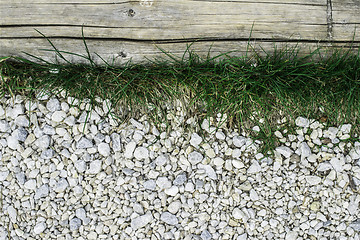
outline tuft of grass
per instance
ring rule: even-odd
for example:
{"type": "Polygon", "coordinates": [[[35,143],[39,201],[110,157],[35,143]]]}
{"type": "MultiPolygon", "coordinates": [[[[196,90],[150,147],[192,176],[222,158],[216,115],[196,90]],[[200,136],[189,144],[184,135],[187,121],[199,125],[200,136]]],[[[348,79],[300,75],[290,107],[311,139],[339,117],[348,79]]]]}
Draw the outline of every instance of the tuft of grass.
{"type": "Polygon", "coordinates": [[[128,63],[123,66],[116,66],[104,61],[103,65],[98,65],[91,59],[91,55],[84,39],[87,55],[81,57],[88,60],[88,64],[70,63],[63,54],[81,55],[58,50],[49,40],[55,54],[65,61],[65,64],[52,63],[31,55],[34,60],[15,57],[0,58],[0,96],[21,94],[34,97],[41,89],[56,94],[65,89],[67,95],[89,102],[92,109],[96,106],[98,97],[110,100],[112,109],[117,117],[122,120],[144,113],[157,125],[169,123],[167,106],[172,105],[177,101],[181,102],[187,118],[196,117],[199,123],[206,118],[216,119],[218,113],[227,115],[226,126],[230,128],[236,128],[265,143],[261,152],[266,154],[280,144],[273,132],[293,127],[295,118],[299,116],[303,116],[319,120],[326,118],[328,123],[335,126],[344,123],[353,123],[352,137],[359,133],[360,93],[360,52],[355,53],[350,49],[346,50],[340,49],[330,53],[325,57],[320,55],[320,48],[306,56],[299,56],[299,47],[276,49],[271,53],[260,54],[254,51],[251,57],[230,57],[227,53],[211,58],[203,58],[191,51],[190,44],[180,59],[164,51],[167,57],[153,61],[146,65],[128,63]],[[254,126],[259,126],[260,131],[256,132],[252,130],[254,126]],[[278,122],[285,117],[288,120],[283,123],[278,122]]]}

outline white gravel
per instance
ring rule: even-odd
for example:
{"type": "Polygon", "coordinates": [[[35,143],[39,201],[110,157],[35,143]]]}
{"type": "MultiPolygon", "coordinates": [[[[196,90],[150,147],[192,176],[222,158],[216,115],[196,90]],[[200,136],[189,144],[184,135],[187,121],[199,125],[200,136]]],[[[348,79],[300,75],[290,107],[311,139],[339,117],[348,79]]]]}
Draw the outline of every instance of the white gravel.
{"type": "MultiPolygon", "coordinates": [[[[46,95],[39,96],[39,101],[29,101],[20,96],[0,99],[0,205],[2,213],[0,217],[0,239],[59,239],[63,240],[74,239],[199,239],[203,240],[218,239],[286,239],[290,240],[311,239],[360,239],[359,187],[360,183],[360,142],[350,143],[346,141],[350,136],[352,124],[327,127],[314,120],[299,116],[296,120],[296,134],[289,134],[285,131],[276,131],[275,135],[282,144],[274,150],[274,157],[265,157],[259,150],[263,142],[252,139],[235,129],[228,129],[221,125],[224,116],[204,120],[198,130],[194,118],[187,119],[180,107],[172,118],[171,129],[167,131],[152,126],[144,116],[121,125],[108,114],[109,102],[105,101],[88,115],[89,121],[85,124],[87,104],[82,103],[79,108],[71,106],[77,99],[46,95]],[[201,135],[202,129],[207,134],[201,135]]],[[[255,131],[261,130],[257,125],[255,131]]]]}

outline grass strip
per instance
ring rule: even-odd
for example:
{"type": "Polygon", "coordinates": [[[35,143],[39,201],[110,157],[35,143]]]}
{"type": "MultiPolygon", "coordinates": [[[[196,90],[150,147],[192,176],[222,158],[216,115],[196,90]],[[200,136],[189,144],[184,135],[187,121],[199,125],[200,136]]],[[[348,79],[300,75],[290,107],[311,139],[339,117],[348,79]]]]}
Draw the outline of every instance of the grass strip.
{"type": "Polygon", "coordinates": [[[32,55],[33,61],[17,57],[5,57],[0,59],[0,96],[20,94],[34,98],[41,89],[54,93],[65,90],[68,95],[89,102],[93,109],[97,103],[96,98],[109,99],[112,107],[119,118],[124,120],[141,112],[147,114],[156,125],[168,123],[168,112],[165,105],[180,100],[186,108],[186,118],[196,117],[200,123],[202,119],[211,117],[216,118],[218,113],[227,115],[226,123],[228,127],[242,129],[253,137],[264,142],[263,152],[266,153],[280,144],[273,133],[277,130],[282,130],[294,124],[296,116],[303,116],[336,125],[347,123],[353,124],[351,141],[359,135],[360,91],[360,52],[337,50],[325,57],[320,56],[320,48],[308,55],[300,57],[298,48],[275,49],[272,53],[261,54],[255,53],[254,57],[231,57],[226,54],[210,58],[203,59],[187,47],[182,58],[177,58],[167,53],[168,59],[157,60],[147,65],[129,64],[122,66],[114,66],[104,61],[103,65],[98,65],[91,59],[91,55],[84,40],[87,55],[82,57],[89,60],[89,64],[79,64],[71,63],[63,57],[62,52],[52,45],[56,54],[65,60],[66,64],[51,63],[32,55]],[[261,130],[257,133],[251,129],[257,124],[261,130]],[[281,123],[282,118],[288,119],[281,123]],[[124,111],[116,111],[120,108],[124,111]]]}

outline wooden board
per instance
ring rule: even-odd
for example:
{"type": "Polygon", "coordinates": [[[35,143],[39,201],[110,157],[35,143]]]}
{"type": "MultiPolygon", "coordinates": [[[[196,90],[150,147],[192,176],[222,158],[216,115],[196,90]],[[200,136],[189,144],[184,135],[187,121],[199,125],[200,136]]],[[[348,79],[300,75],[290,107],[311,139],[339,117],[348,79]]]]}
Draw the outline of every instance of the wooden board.
{"type": "MultiPolygon", "coordinates": [[[[332,13],[330,0],[266,0],[258,1],[236,0],[151,0],[129,1],[87,0],[13,0],[9,1],[0,1],[0,56],[14,55],[24,57],[26,52],[47,59],[54,59],[54,53],[40,50],[51,48],[49,44],[36,30],[49,37],[60,50],[83,54],[82,30],[93,54],[95,52],[108,59],[115,58],[122,62],[131,58],[135,62],[142,62],[147,59],[165,55],[154,45],[163,46],[171,53],[180,54],[184,51],[186,44],[200,39],[201,42],[194,44],[194,51],[207,52],[211,44],[217,47],[211,51],[219,53],[237,50],[237,55],[243,54],[249,38],[259,44],[266,50],[271,50],[274,45],[269,42],[274,41],[281,45],[287,43],[291,45],[298,43],[305,46],[306,50],[315,49],[319,41],[338,39],[345,40],[351,39],[347,32],[341,32],[342,36],[338,37],[336,31],[340,32],[329,17],[332,13]],[[332,29],[337,30],[332,34],[332,29]]],[[[339,9],[334,2],[333,8],[339,9]]],[[[332,18],[337,18],[338,11],[332,18]]],[[[353,0],[355,5],[359,0],[353,0]]],[[[75,57],[73,61],[80,61],[75,57]]]]}
{"type": "Polygon", "coordinates": [[[354,44],[359,45],[360,37],[360,0],[332,0],[332,12],[333,26],[334,40],[343,41],[348,41],[353,40],[358,42],[354,44]]]}
{"type": "MultiPolygon", "coordinates": [[[[93,61],[99,64],[104,64],[103,60],[96,55],[99,54],[102,58],[109,63],[114,63],[118,65],[126,63],[130,60],[135,63],[148,63],[155,59],[170,59],[164,52],[180,59],[184,54],[188,48],[205,59],[208,55],[212,57],[227,53],[222,58],[229,56],[234,56],[241,57],[246,55],[254,56],[254,51],[258,52],[262,57],[266,54],[261,50],[265,48],[268,53],[274,53],[275,47],[278,49],[287,47],[290,49],[296,47],[300,47],[299,55],[303,55],[308,54],[320,47],[323,47],[322,54],[332,49],[328,43],[323,44],[313,43],[297,43],[293,42],[287,43],[281,42],[275,43],[268,41],[261,42],[257,41],[246,42],[242,41],[218,41],[214,42],[208,41],[189,43],[184,42],[164,43],[138,42],[125,41],[121,42],[114,40],[103,41],[93,40],[88,40],[87,45],[90,51],[93,61]]],[[[44,39],[33,39],[27,46],[27,53],[44,58],[44,60],[51,61],[59,60],[59,62],[65,62],[60,58],[55,56],[55,52],[50,52],[38,49],[38,46],[46,46],[46,49],[52,50],[51,46],[44,39]]],[[[82,40],[66,39],[65,41],[61,39],[54,39],[53,43],[60,50],[69,49],[70,45],[77,53],[87,57],[87,54],[82,40]]],[[[28,56],[25,54],[13,54],[19,50],[18,46],[22,44],[22,39],[10,40],[5,41],[5,55],[28,56]]],[[[89,63],[83,58],[64,53],[65,58],[72,62],[76,62],[89,63]]]]}

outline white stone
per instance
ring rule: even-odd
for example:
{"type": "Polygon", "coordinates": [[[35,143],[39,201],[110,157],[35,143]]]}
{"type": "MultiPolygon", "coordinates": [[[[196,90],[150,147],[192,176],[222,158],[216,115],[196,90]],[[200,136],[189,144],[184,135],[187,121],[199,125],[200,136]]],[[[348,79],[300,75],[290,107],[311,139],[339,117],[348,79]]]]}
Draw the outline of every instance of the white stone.
{"type": "Polygon", "coordinates": [[[191,135],[190,144],[196,148],[198,148],[199,144],[202,142],[202,138],[196,133],[194,133],[191,135]]]}
{"type": "MultiPolygon", "coordinates": [[[[144,125],[132,118],[129,120],[131,124],[137,128],[137,129],[142,130],[144,129],[144,125]]],[[[106,112],[108,111],[103,110],[106,112]]]]}
{"type": "Polygon", "coordinates": [[[241,136],[234,136],[232,140],[235,147],[240,148],[246,144],[247,139],[245,137],[241,136]]]}
{"type": "Polygon", "coordinates": [[[218,167],[219,167],[223,166],[224,162],[224,160],[222,158],[218,157],[217,157],[213,159],[213,164],[218,167]]]}
{"type": "Polygon", "coordinates": [[[176,177],[173,182],[174,185],[180,185],[184,184],[184,183],[187,179],[186,174],[180,174],[177,176],[176,177]]]}
{"type": "Polygon", "coordinates": [[[317,171],[322,172],[327,171],[332,169],[332,165],[328,162],[323,162],[319,164],[317,168],[317,171]]]}
{"type": "Polygon", "coordinates": [[[90,166],[88,172],[90,174],[97,174],[101,171],[102,167],[102,161],[100,160],[94,160],[90,162],[90,166]]]}
{"type": "Polygon", "coordinates": [[[36,190],[34,198],[36,201],[36,199],[40,199],[40,198],[48,196],[49,192],[49,188],[47,184],[45,184],[41,186],[36,190]]]}
{"type": "Polygon", "coordinates": [[[288,158],[295,152],[288,147],[284,146],[283,146],[279,146],[281,147],[277,147],[275,150],[286,158],[288,158]]]}
{"type": "Polygon", "coordinates": [[[196,165],[197,164],[203,160],[203,158],[202,154],[196,151],[191,152],[188,156],[188,160],[192,165],[196,165]]]}
{"type": "Polygon", "coordinates": [[[86,213],[85,209],[83,208],[80,208],[76,209],[75,213],[76,217],[80,219],[84,222],[87,220],[86,213]]]}
{"type": "Polygon", "coordinates": [[[172,196],[176,196],[178,194],[179,190],[180,189],[176,186],[171,186],[171,187],[164,190],[164,192],[168,195],[172,196]]]}
{"type": "Polygon", "coordinates": [[[330,163],[334,169],[335,171],[339,173],[343,171],[344,169],[345,162],[344,161],[337,158],[332,158],[330,161],[330,163]]]}
{"type": "Polygon", "coordinates": [[[79,173],[82,173],[86,171],[86,162],[83,160],[77,160],[74,164],[74,165],[76,169],[79,173]]]}
{"type": "Polygon", "coordinates": [[[121,140],[120,135],[116,133],[112,133],[111,136],[112,144],[112,148],[114,152],[121,151],[122,147],[121,146],[121,140]]]}
{"type": "Polygon", "coordinates": [[[11,222],[14,223],[18,222],[17,221],[17,213],[16,209],[12,206],[9,206],[7,209],[8,214],[11,222]]]}
{"type": "Polygon", "coordinates": [[[50,136],[46,135],[44,135],[42,136],[35,141],[34,144],[39,148],[44,150],[48,148],[49,148],[51,140],[50,136]]]}
{"type": "Polygon", "coordinates": [[[208,119],[204,119],[201,125],[201,128],[204,130],[208,131],[210,127],[210,123],[209,123],[208,119]]]}
{"type": "Polygon", "coordinates": [[[8,122],[4,120],[1,120],[0,123],[0,132],[8,132],[10,130],[10,126],[8,122]]]}
{"type": "Polygon", "coordinates": [[[134,152],[134,156],[137,160],[146,159],[149,157],[149,152],[147,148],[143,147],[137,147],[134,152]]]}
{"type": "Polygon", "coordinates": [[[352,126],[351,124],[344,124],[340,126],[340,131],[344,133],[345,134],[349,134],[351,130],[352,126]]]}
{"type": "Polygon", "coordinates": [[[33,228],[35,234],[37,235],[43,232],[46,228],[47,227],[45,222],[39,222],[41,223],[37,223],[34,228],[34,230],[33,228]]]}
{"type": "Polygon", "coordinates": [[[13,136],[19,141],[24,142],[29,134],[28,135],[28,131],[24,128],[21,127],[13,131],[12,136],[13,136]]]}
{"type": "Polygon", "coordinates": [[[255,126],[251,129],[256,132],[260,132],[260,127],[259,126],[255,126]]]}
{"type": "Polygon", "coordinates": [[[239,189],[245,191],[250,191],[252,188],[252,186],[250,182],[248,181],[246,181],[244,182],[238,186],[239,189]]]}
{"type": "Polygon", "coordinates": [[[77,142],[76,147],[76,148],[80,149],[91,148],[93,147],[93,145],[92,141],[84,137],[83,137],[77,142]]]}
{"type": "Polygon", "coordinates": [[[249,195],[251,200],[254,201],[260,200],[259,199],[259,197],[257,193],[254,189],[250,189],[249,194],[251,195],[249,195]]]}
{"type": "Polygon", "coordinates": [[[300,146],[301,155],[301,159],[303,159],[309,157],[311,154],[311,150],[307,143],[306,142],[302,142],[300,146]]]}
{"type": "Polygon", "coordinates": [[[169,212],[163,212],[160,217],[160,220],[170,225],[174,225],[178,224],[178,220],[177,217],[169,212]]]}
{"type": "Polygon", "coordinates": [[[282,139],[283,137],[282,133],[281,132],[277,130],[277,131],[274,132],[274,134],[277,138],[282,139]]]}
{"type": "Polygon", "coordinates": [[[46,107],[50,112],[54,112],[60,110],[61,108],[59,100],[55,98],[50,99],[47,103],[46,106],[46,107]]]}
{"type": "Polygon", "coordinates": [[[360,232],[360,219],[358,219],[354,221],[349,224],[349,228],[350,227],[354,230],[358,232],[360,232]]]}
{"type": "Polygon", "coordinates": [[[69,225],[70,231],[74,231],[79,229],[82,224],[81,220],[78,218],[73,218],[69,221],[69,225]]]}
{"type": "Polygon", "coordinates": [[[156,181],[156,185],[161,189],[166,189],[171,187],[171,181],[167,180],[169,179],[165,177],[158,177],[156,181]]]}
{"type": "Polygon", "coordinates": [[[310,185],[319,185],[317,184],[321,183],[321,178],[317,176],[306,176],[305,178],[307,183],[310,185]]]}
{"type": "Polygon", "coordinates": [[[29,179],[29,180],[25,182],[24,187],[27,189],[31,190],[35,190],[36,188],[36,180],[34,179],[29,179]]]}
{"type": "Polygon", "coordinates": [[[169,156],[166,154],[160,154],[155,160],[155,164],[158,166],[162,166],[166,164],[169,159],[169,156]]]}
{"type": "Polygon", "coordinates": [[[5,115],[5,111],[3,107],[0,105],[0,118],[1,118],[5,115]]]}
{"type": "Polygon", "coordinates": [[[353,160],[355,160],[360,159],[360,146],[356,146],[350,150],[349,155],[353,160]]]}
{"type": "Polygon", "coordinates": [[[260,210],[257,214],[258,216],[262,217],[266,216],[267,213],[265,209],[260,210]]]}
{"type": "Polygon", "coordinates": [[[203,230],[200,236],[201,239],[204,240],[211,240],[212,238],[212,234],[208,231],[207,230],[203,230]]]}
{"type": "Polygon", "coordinates": [[[298,232],[296,231],[291,231],[287,233],[285,237],[285,240],[296,240],[298,236],[298,232]]]}
{"type": "Polygon", "coordinates": [[[246,222],[248,219],[248,218],[244,212],[239,208],[234,208],[232,212],[233,219],[234,218],[238,220],[240,220],[240,219],[244,221],[242,222],[246,222]]]}
{"type": "Polygon", "coordinates": [[[136,142],[134,141],[129,142],[125,147],[124,156],[126,158],[131,158],[133,157],[133,153],[136,147],[136,142]]]}
{"type": "Polygon", "coordinates": [[[42,159],[50,159],[55,155],[55,151],[52,149],[47,149],[43,151],[40,156],[42,159]]]}
{"type": "Polygon", "coordinates": [[[58,180],[54,188],[54,191],[58,193],[63,192],[66,190],[69,185],[67,180],[64,178],[60,178],[59,181],[58,180]]]}
{"type": "Polygon", "coordinates": [[[175,214],[178,212],[182,205],[183,204],[179,201],[173,201],[175,202],[171,202],[168,207],[167,209],[170,213],[175,214]]]}
{"type": "Polygon", "coordinates": [[[19,115],[21,116],[16,117],[15,122],[16,125],[22,127],[29,127],[29,123],[30,123],[27,117],[23,115],[19,115]]]}
{"type": "Polygon", "coordinates": [[[140,216],[137,217],[131,220],[131,227],[133,230],[137,230],[137,229],[145,227],[148,224],[153,220],[153,217],[151,213],[147,213],[147,214],[140,216]]]}
{"type": "Polygon", "coordinates": [[[213,168],[209,165],[198,164],[200,165],[198,166],[200,169],[204,169],[207,175],[210,179],[215,180],[217,179],[217,175],[213,168]]]}
{"type": "Polygon", "coordinates": [[[153,180],[147,180],[149,181],[145,181],[143,184],[143,187],[146,189],[151,190],[155,190],[156,186],[156,182],[153,180]]]}
{"type": "Polygon", "coordinates": [[[242,161],[238,160],[232,160],[231,162],[234,167],[238,169],[244,168],[245,166],[245,165],[242,161]]]}
{"type": "Polygon", "coordinates": [[[8,176],[9,174],[9,170],[5,170],[7,171],[0,171],[0,181],[4,181],[8,176]]]}
{"type": "Polygon", "coordinates": [[[310,121],[306,118],[302,117],[298,117],[297,119],[296,117],[295,123],[297,126],[302,127],[309,127],[310,121]]]}
{"type": "Polygon", "coordinates": [[[215,135],[216,138],[220,140],[225,140],[225,136],[226,137],[224,133],[220,131],[217,131],[215,135]]]}
{"type": "Polygon", "coordinates": [[[213,158],[217,157],[216,156],[215,151],[211,148],[207,149],[205,152],[206,156],[207,156],[212,159],[213,158]]]}
{"type": "Polygon", "coordinates": [[[13,150],[16,150],[19,145],[19,141],[15,138],[17,137],[12,136],[8,136],[7,139],[7,143],[9,148],[13,150]]]}
{"type": "Polygon", "coordinates": [[[247,233],[244,233],[240,235],[235,239],[238,240],[247,240],[248,238],[247,233]]]}
{"type": "Polygon", "coordinates": [[[110,148],[109,144],[105,143],[100,143],[98,146],[98,152],[102,155],[106,157],[110,155],[110,148]]]}
{"type": "Polygon", "coordinates": [[[256,173],[261,172],[262,169],[258,161],[256,160],[254,160],[250,166],[247,171],[247,174],[254,174],[256,173]]]}
{"type": "Polygon", "coordinates": [[[51,119],[52,121],[57,122],[58,122],[58,123],[63,121],[66,117],[67,116],[65,112],[63,111],[56,111],[52,114],[51,119]]]}

